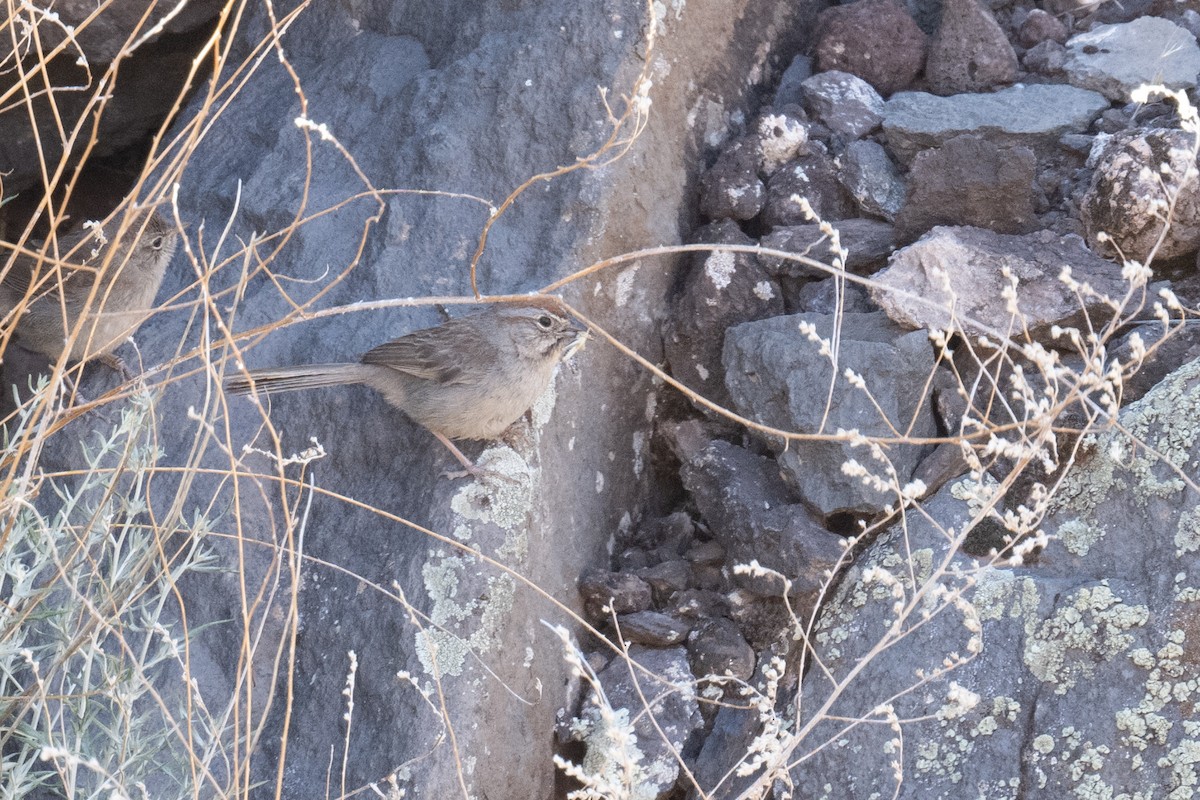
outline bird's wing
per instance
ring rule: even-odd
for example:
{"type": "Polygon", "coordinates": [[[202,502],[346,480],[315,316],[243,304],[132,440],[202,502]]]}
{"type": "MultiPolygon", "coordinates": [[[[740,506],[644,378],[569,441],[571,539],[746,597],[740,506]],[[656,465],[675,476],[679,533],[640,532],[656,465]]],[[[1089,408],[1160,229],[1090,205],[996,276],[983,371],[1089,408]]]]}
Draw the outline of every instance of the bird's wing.
{"type": "MultiPolygon", "coordinates": [[[[49,275],[57,268],[52,251],[39,263],[38,259],[25,254],[17,254],[3,271],[2,284],[18,296],[26,296],[36,283],[39,287],[39,294],[54,290],[59,284],[59,277],[49,275]]],[[[89,270],[72,269],[69,262],[78,263],[78,259],[89,256],[90,251],[78,246],[88,231],[79,231],[59,238],[58,251],[64,261],[58,266],[61,270],[61,283],[71,281],[73,285],[85,280],[79,275],[94,276],[96,272],[89,270]]],[[[42,243],[37,243],[35,247],[42,247],[42,243]]]]}
{"type": "Polygon", "coordinates": [[[389,367],[419,379],[446,385],[472,382],[474,370],[467,368],[468,361],[475,363],[492,363],[499,354],[496,344],[481,338],[471,325],[456,319],[435,328],[419,330],[373,348],[362,357],[362,363],[389,367]]]}

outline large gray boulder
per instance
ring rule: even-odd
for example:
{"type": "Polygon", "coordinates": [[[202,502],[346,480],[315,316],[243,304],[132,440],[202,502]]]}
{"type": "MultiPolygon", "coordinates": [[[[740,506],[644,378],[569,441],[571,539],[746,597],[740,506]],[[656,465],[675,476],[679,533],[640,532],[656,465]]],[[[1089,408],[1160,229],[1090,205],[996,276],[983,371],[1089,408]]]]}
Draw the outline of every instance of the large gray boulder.
{"type": "Polygon", "coordinates": [[[1200,444],[1194,420],[1200,412],[1200,361],[1192,361],[1122,413],[1119,425],[1087,442],[1073,470],[1058,487],[1041,528],[1050,536],[1043,552],[1026,565],[966,557],[956,548],[977,523],[990,490],[965,480],[953,482],[869,548],[846,575],[811,639],[820,665],[803,680],[804,714],[795,727],[805,735],[790,754],[797,796],[955,798],[964,796],[1055,798],[1083,794],[1113,796],[1190,796],[1194,779],[1196,660],[1193,638],[1200,550],[1195,473],[1200,444]],[[903,747],[888,743],[898,736],[884,721],[890,712],[901,719],[903,747]]]}
{"type": "MultiPolygon", "coordinates": [[[[164,463],[216,470],[181,482],[166,477],[152,488],[162,509],[208,510],[228,537],[211,537],[220,570],[184,578],[179,587],[191,632],[189,665],[207,709],[223,709],[239,698],[249,782],[263,797],[324,796],[331,748],[348,752],[346,788],[394,778],[410,797],[442,797],[455,790],[499,800],[552,796],[556,779],[550,733],[558,709],[571,703],[560,643],[539,620],[575,625],[577,576],[606,559],[605,540],[643,515],[654,386],[649,375],[609,347],[589,346],[575,370],[565,370],[509,443],[465,450],[511,480],[449,481],[438,476],[452,462],[432,436],[366,389],[348,388],[284,395],[263,406],[219,393],[220,369],[353,359],[381,341],[442,319],[429,304],[300,320],[307,312],[360,301],[470,295],[469,262],[490,209],[467,194],[497,204],[531,176],[588,154],[609,135],[599,85],[618,114],[645,55],[646,7],[634,0],[607,4],[315,3],[298,15],[280,41],[289,68],[268,48],[252,78],[203,112],[198,99],[180,122],[203,121],[202,136],[178,180],[179,214],[190,226],[191,245],[218,266],[202,271],[211,306],[199,301],[196,264],[177,259],[162,294],[197,303],[156,315],[136,336],[151,368],[212,341],[213,373],[195,356],[146,376],[164,387],[157,409],[164,463]],[[353,651],[357,664],[353,725],[346,726],[344,687],[353,651]],[[315,438],[326,454],[307,466],[278,466],[278,458],[311,450],[315,438]],[[240,339],[236,356],[220,330],[248,331],[286,319],[290,324],[240,339]],[[285,231],[243,259],[238,240],[285,231]],[[446,705],[428,704],[403,674],[446,705]]],[[[483,293],[534,291],[606,255],[680,241],[700,143],[723,138],[746,72],[763,65],[760,41],[794,53],[808,8],[772,0],[745,0],[730,6],[666,14],[651,62],[653,114],[627,159],[532,186],[493,227],[478,275],[483,293]],[[688,114],[709,108],[693,126],[688,114]]],[[[645,260],[565,288],[565,296],[653,362],[661,359],[659,329],[673,263],[645,260]]],[[[240,64],[267,30],[266,6],[253,4],[233,41],[230,65],[240,64]]],[[[46,462],[68,467],[78,458],[79,425],[46,462]]],[[[111,378],[97,371],[82,388],[94,398],[111,378]]]]}
{"type": "Polygon", "coordinates": [[[724,355],[727,385],[739,414],[782,431],[823,437],[783,442],[777,439],[771,443],[782,450],[777,457],[805,502],[823,517],[838,515],[872,516],[897,500],[894,489],[883,490],[843,471],[843,465],[853,459],[877,476],[890,467],[899,486],[906,485],[924,452],[923,444],[892,442],[886,450],[887,466],[872,458],[867,447],[854,445],[837,434],[856,430],[864,436],[894,438],[898,430],[917,440],[934,435],[935,428],[928,396],[921,391],[934,367],[932,347],[924,331],[905,332],[879,312],[864,314],[846,313],[839,319],[831,315],[807,313],[744,323],[727,331],[724,355]],[[801,328],[810,324],[817,336],[830,341],[839,336],[837,368],[801,328]],[[865,389],[852,386],[843,373],[849,368],[865,378],[865,389]]]}

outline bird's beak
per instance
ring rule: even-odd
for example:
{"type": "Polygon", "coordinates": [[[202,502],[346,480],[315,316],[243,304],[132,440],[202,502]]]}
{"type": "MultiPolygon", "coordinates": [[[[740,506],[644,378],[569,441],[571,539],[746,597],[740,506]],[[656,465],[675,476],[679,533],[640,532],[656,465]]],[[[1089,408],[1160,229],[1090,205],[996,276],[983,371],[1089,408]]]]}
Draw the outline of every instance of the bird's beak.
{"type": "Polygon", "coordinates": [[[589,330],[583,329],[578,329],[570,332],[574,334],[566,346],[562,358],[564,361],[571,358],[577,352],[583,349],[590,336],[589,330]]]}

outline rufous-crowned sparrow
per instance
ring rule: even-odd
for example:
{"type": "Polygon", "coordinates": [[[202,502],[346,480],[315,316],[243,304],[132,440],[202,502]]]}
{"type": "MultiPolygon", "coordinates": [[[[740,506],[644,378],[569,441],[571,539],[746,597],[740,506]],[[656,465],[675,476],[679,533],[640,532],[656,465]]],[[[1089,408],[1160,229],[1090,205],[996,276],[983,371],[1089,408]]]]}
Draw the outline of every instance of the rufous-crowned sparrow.
{"type": "Polygon", "coordinates": [[[233,394],[270,393],[349,384],[364,384],[381,393],[387,401],[433,433],[455,456],[471,475],[480,472],[452,443],[450,439],[496,439],[524,413],[547,388],[557,364],[584,344],[586,332],[571,323],[561,305],[552,298],[531,298],[518,304],[497,304],[484,311],[449,320],[441,325],[413,332],[369,350],[358,363],[321,364],[251,370],[226,381],[226,391],[233,394]]]}
{"type": "Polygon", "coordinates": [[[57,259],[49,246],[41,243],[36,249],[46,254],[42,260],[27,254],[16,254],[3,269],[0,285],[0,318],[5,326],[15,325],[15,340],[23,347],[57,360],[64,352],[69,336],[79,327],[67,357],[75,362],[97,359],[127,374],[124,364],[112,353],[149,317],[154,301],[177,245],[178,235],[174,227],[151,208],[126,213],[120,210],[101,224],[57,238],[57,259]]]}

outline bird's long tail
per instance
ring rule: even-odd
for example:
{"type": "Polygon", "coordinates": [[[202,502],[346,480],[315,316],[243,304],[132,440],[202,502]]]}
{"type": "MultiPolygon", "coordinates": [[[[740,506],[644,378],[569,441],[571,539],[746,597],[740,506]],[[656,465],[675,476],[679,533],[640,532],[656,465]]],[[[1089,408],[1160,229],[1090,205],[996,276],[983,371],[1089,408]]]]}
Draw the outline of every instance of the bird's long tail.
{"type": "Polygon", "coordinates": [[[361,364],[334,363],[258,369],[233,376],[225,382],[225,392],[236,395],[248,395],[254,393],[268,394],[331,386],[361,383],[368,377],[361,364]]]}

